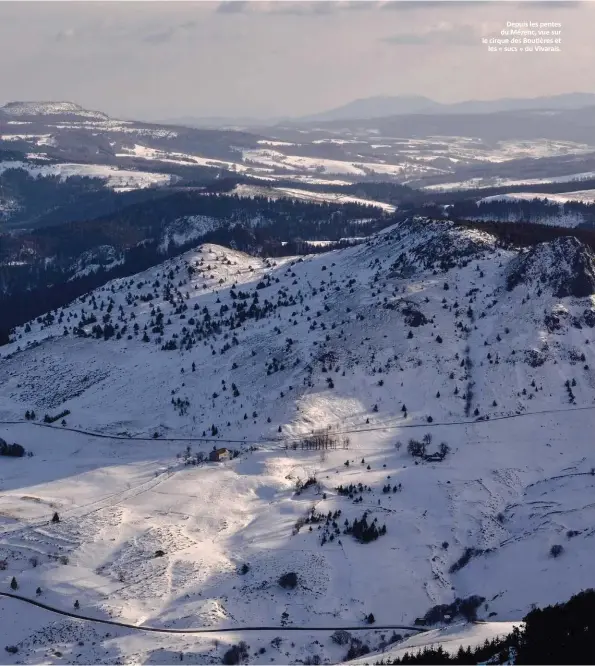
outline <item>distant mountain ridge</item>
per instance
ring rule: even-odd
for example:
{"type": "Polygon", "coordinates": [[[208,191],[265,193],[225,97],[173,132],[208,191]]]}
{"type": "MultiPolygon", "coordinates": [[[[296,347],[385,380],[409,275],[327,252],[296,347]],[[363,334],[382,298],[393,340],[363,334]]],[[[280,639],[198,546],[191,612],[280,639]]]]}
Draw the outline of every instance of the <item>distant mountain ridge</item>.
{"type": "Polygon", "coordinates": [[[357,99],[329,110],[295,117],[275,117],[259,118],[251,116],[195,116],[187,115],[161,120],[162,123],[202,128],[261,128],[282,123],[306,123],[379,118],[394,116],[422,114],[448,115],[463,114],[486,114],[507,111],[548,110],[573,110],[595,105],[595,93],[576,92],[557,95],[531,98],[504,98],[492,100],[469,100],[450,104],[438,102],[428,97],[419,95],[375,96],[357,99]]]}
{"type": "Polygon", "coordinates": [[[379,96],[359,99],[327,111],[299,118],[299,122],[327,121],[377,118],[395,115],[422,114],[450,114],[491,113],[539,109],[563,110],[574,109],[595,105],[595,93],[569,93],[552,96],[529,98],[506,98],[491,100],[471,100],[450,104],[444,104],[423,96],[379,96]]]}

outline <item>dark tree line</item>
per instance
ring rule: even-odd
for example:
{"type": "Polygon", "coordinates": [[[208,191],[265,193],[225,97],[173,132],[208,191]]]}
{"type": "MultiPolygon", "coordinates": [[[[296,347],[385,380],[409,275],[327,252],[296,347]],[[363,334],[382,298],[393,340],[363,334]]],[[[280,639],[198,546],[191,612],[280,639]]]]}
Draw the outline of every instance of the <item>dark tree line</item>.
{"type": "Polygon", "coordinates": [[[595,590],[591,589],[575,595],[567,602],[533,610],[523,618],[524,627],[516,629],[504,638],[491,640],[473,649],[461,647],[457,652],[450,654],[441,647],[427,647],[415,653],[408,653],[391,661],[380,661],[376,664],[475,664],[488,662],[495,664],[595,664],[595,590]]]}
{"type": "Polygon", "coordinates": [[[480,229],[495,236],[503,246],[526,247],[544,242],[550,242],[558,238],[572,235],[595,251],[595,229],[581,228],[575,228],[571,229],[547,225],[521,222],[512,224],[498,221],[480,222],[456,220],[455,225],[462,227],[480,229]]]}
{"type": "Polygon", "coordinates": [[[580,225],[589,228],[595,228],[595,204],[572,201],[561,204],[549,199],[479,201],[480,203],[470,199],[454,203],[447,213],[451,219],[476,219],[502,221],[518,221],[536,224],[550,222],[553,226],[564,215],[574,215],[581,220],[580,225]]]}
{"type": "MultiPolygon", "coordinates": [[[[146,189],[120,193],[106,186],[104,179],[98,178],[75,176],[63,179],[58,176],[34,176],[24,169],[8,169],[0,173],[0,189],[4,198],[16,204],[6,216],[5,227],[36,228],[96,217],[110,213],[120,207],[158,196],[159,189],[146,189]]],[[[12,158],[22,160],[22,155],[12,158]]]]}
{"type": "Polygon", "coordinates": [[[550,194],[572,192],[580,190],[595,189],[595,179],[584,179],[571,181],[562,183],[558,182],[518,185],[506,185],[500,186],[470,189],[446,192],[426,192],[426,202],[433,202],[437,204],[450,204],[466,200],[476,200],[480,197],[482,198],[517,192],[521,191],[550,194]]]}

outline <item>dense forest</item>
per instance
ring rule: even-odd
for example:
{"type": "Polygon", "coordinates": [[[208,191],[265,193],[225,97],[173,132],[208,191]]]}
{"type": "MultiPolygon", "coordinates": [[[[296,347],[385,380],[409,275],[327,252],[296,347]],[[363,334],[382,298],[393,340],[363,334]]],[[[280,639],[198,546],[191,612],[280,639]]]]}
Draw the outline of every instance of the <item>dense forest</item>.
{"type": "Polygon", "coordinates": [[[569,221],[568,226],[579,226],[587,228],[595,228],[595,203],[584,203],[573,201],[562,204],[546,199],[519,200],[515,201],[509,200],[476,201],[469,199],[461,201],[455,201],[448,211],[448,216],[453,219],[475,219],[511,222],[519,222],[549,224],[560,227],[560,221],[564,219],[569,221]]]}
{"type": "Polygon", "coordinates": [[[104,181],[96,178],[80,177],[73,177],[63,180],[58,176],[33,177],[27,170],[12,168],[0,172],[0,192],[3,201],[11,202],[13,206],[9,217],[5,215],[12,224],[17,224],[31,220],[61,207],[66,207],[74,201],[80,199],[92,200],[99,193],[103,196],[105,192],[104,181]]]}
{"type": "Polygon", "coordinates": [[[496,221],[483,222],[466,220],[456,220],[454,225],[478,229],[494,235],[503,247],[526,247],[544,242],[549,242],[564,236],[574,236],[595,251],[595,229],[585,228],[575,228],[571,230],[567,228],[548,225],[521,222],[513,224],[496,221]]]}
{"type": "Polygon", "coordinates": [[[210,195],[194,189],[181,189],[168,195],[133,204],[108,215],[86,220],[65,223],[55,227],[37,229],[30,232],[4,238],[0,251],[0,261],[27,261],[32,249],[39,260],[54,256],[54,263],[63,264],[82,253],[103,245],[113,246],[119,252],[142,242],[159,239],[169,223],[184,218],[207,218],[217,220],[222,227],[231,228],[237,226],[253,229],[267,228],[266,239],[280,241],[300,238],[331,240],[355,233],[361,225],[360,221],[382,217],[376,207],[354,204],[315,203],[286,199],[270,200],[264,197],[246,198],[226,194],[210,195]]]}
{"type": "MultiPolygon", "coordinates": [[[[106,185],[104,179],[98,178],[73,176],[63,179],[58,176],[33,176],[26,169],[10,168],[0,173],[0,221],[4,230],[17,229],[35,229],[83,220],[94,219],[110,215],[131,205],[170,195],[172,190],[168,188],[146,188],[123,192],[118,192],[106,185]],[[9,204],[3,212],[2,202],[9,204]]],[[[217,190],[216,170],[201,167],[192,170],[192,184],[196,187],[208,188],[212,183],[217,190]]]]}

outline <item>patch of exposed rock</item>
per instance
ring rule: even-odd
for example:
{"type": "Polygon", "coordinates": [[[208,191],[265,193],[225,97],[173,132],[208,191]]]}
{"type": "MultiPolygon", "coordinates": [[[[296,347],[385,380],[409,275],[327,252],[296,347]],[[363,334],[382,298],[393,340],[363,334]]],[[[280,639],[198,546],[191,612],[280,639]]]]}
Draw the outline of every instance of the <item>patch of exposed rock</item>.
{"type": "Polygon", "coordinates": [[[522,284],[540,289],[549,289],[558,298],[571,296],[580,298],[595,294],[595,255],[591,249],[572,236],[565,236],[550,242],[541,243],[523,252],[510,263],[506,279],[506,287],[510,291],[522,284]]]}

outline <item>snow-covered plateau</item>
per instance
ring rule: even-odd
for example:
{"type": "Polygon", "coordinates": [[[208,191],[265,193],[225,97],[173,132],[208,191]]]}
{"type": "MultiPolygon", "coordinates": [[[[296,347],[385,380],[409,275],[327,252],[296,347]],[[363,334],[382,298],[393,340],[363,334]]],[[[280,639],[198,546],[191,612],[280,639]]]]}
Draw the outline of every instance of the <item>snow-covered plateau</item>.
{"type": "Polygon", "coordinates": [[[0,437],[32,454],[20,458],[0,457],[0,589],[64,611],[132,626],[125,627],[62,616],[20,600],[0,597],[0,645],[14,645],[19,652],[4,654],[5,663],[220,663],[229,645],[247,642],[250,663],[340,663],[355,638],[370,648],[369,664],[391,644],[391,654],[419,645],[451,641],[464,646],[507,631],[533,607],[564,600],[594,583],[595,457],[592,434],[595,415],[595,255],[571,235],[523,250],[502,249],[489,233],[417,218],[391,227],[355,247],[310,256],[263,259],[207,244],[132,277],[120,278],[14,331],[12,341],[0,350],[0,437]],[[381,627],[414,626],[432,607],[478,595],[477,617],[491,624],[462,627],[457,616],[450,627],[413,639],[414,631],[381,627]],[[203,461],[214,447],[229,449],[220,462],[203,461]],[[332,639],[334,628],[349,631],[347,644],[332,639]],[[217,630],[209,635],[183,632],[206,627],[217,630]],[[176,630],[180,633],[142,631],[142,627],[176,630]]]}

